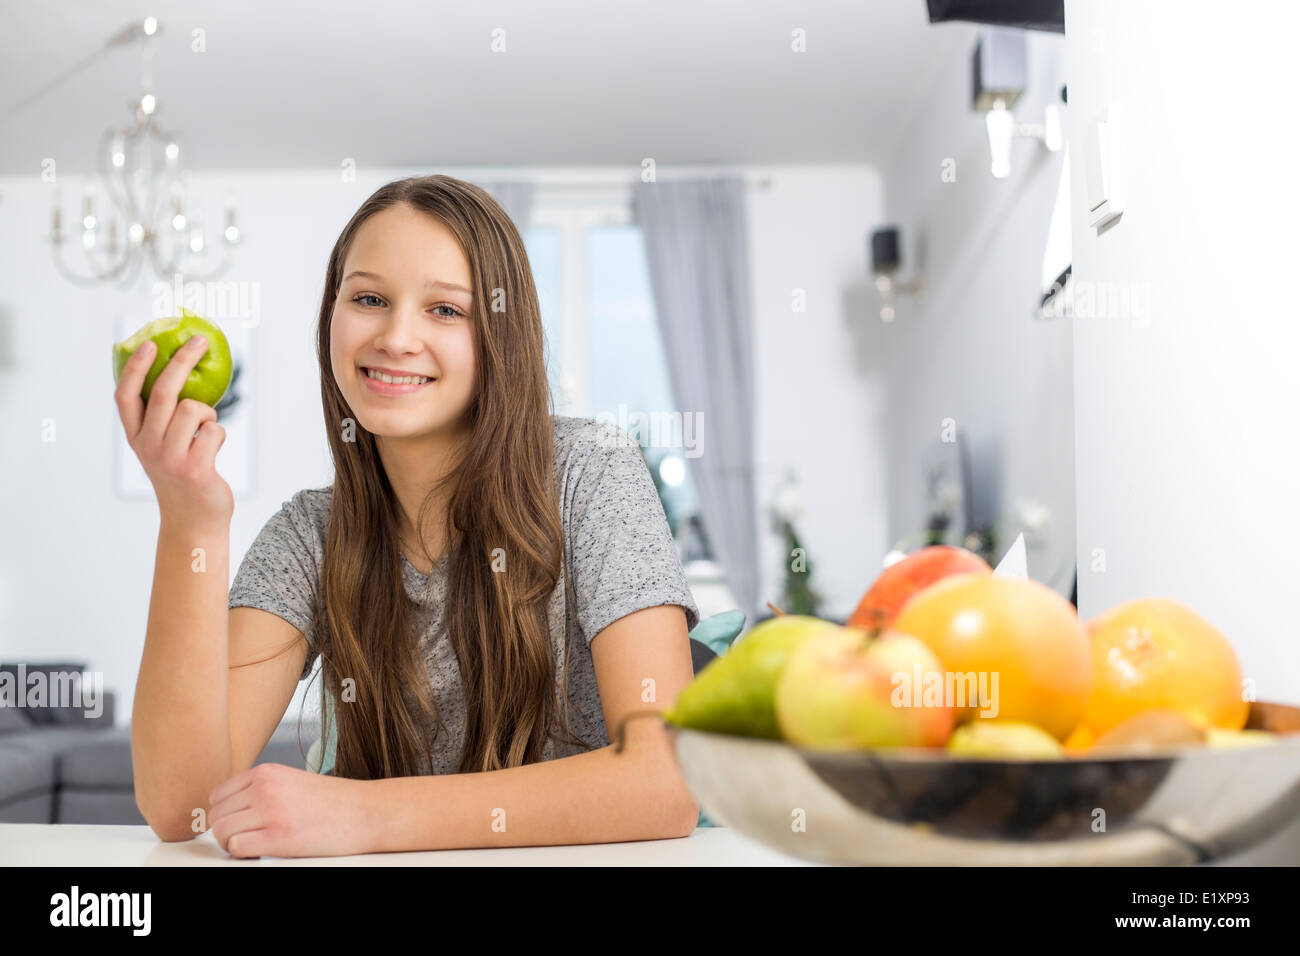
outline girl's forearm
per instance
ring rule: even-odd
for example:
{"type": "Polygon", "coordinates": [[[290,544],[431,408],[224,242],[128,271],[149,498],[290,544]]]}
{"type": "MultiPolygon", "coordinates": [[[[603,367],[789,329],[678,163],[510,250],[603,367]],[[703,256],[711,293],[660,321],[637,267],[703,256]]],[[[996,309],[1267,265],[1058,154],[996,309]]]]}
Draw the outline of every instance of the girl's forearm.
{"type": "Polygon", "coordinates": [[[699,810],[686,787],[660,728],[643,728],[619,754],[610,746],[583,754],[490,772],[392,778],[366,781],[367,817],[373,824],[374,852],[519,846],[547,846],[653,840],[688,836],[696,826],[699,810]]]}
{"type": "Polygon", "coordinates": [[[207,806],[207,793],[231,774],[228,684],[228,591],[229,527],[178,524],[163,518],[160,527],[146,635],[134,700],[131,735],[136,803],[154,830],[169,840],[195,835],[189,821],[193,809],[207,806]]]}

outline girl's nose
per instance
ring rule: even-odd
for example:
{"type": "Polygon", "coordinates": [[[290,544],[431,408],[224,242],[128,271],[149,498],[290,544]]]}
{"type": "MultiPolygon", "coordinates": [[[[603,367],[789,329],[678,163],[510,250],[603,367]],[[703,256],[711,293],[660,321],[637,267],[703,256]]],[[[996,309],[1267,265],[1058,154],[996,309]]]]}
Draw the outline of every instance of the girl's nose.
{"type": "Polygon", "coordinates": [[[386,351],[407,352],[414,350],[418,345],[418,324],[422,316],[415,307],[399,306],[389,310],[384,322],[377,334],[375,341],[376,347],[386,351]]]}

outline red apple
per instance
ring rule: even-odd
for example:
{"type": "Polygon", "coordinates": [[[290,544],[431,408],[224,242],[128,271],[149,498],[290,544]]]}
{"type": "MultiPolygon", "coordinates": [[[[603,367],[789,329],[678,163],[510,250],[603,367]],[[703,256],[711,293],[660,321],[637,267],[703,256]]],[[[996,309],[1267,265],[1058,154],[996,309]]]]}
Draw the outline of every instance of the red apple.
{"type": "Polygon", "coordinates": [[[979,556],[963,548],[945,545],[934,545],[922,548],[886,568],[862,598],[857,608],[847,622],[847,626],[870,631],[879,631],[889,627],[905,603],[917,593],[940,579],[959,573],[973,573],[992,574],[992,568],[979,556]]]}

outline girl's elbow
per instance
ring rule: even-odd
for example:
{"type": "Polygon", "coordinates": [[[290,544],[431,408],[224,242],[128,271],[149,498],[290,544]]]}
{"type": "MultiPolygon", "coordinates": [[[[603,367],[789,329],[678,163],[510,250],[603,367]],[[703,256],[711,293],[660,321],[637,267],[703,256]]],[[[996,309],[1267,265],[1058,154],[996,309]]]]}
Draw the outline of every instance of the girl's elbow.
{"type": "Polygon", "coordinates": [[[169,812],[163,812],[144,806],[137,793],[137,808],[150,828],[162,842],[183,842],[193,839],[200,831],[196,832],[193,827],[193,817],[189,815],[180,816],[169,812]]]}
{"type": "Polygon", "coordinates": [[[697,827],[701,809],[699,804],[687,795],[685,806],[674,816],[670,830],[671,837],[677,838],[690,836],[697,827]]]}
{"type": "Polygon", "coordinates": [[[155,834],[162,842],[171,843],[187,842],[198,835],[192,828],[188,821],[166,821],[156,818],[151,820],[146,817],[146,821],[155,834]]]}

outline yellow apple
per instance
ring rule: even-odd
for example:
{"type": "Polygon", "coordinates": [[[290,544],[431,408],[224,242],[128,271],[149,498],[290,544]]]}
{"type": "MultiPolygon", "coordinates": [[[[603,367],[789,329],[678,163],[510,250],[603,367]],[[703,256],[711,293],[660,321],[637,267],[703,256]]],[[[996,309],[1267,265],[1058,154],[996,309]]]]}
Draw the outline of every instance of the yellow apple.
{"type": "Polygon", "coordinates": [[[887,631],[877,639],[856,628],[837,628],[812,637],[793,652],[777,684],[775,701],[778,722],[783,738],[792,743],[817,749],[844,750],[896,747],[941,747],[952,731],[955,710],[944,696],[943,664],[919,638],[887,631]],[[937,680],[939,695],[926,694],[922,685],[933,686],[937,680]]]}
{"type": "Polygon", "coordinates": [[[947,751],[951,756],[990,759],[1050,759],[1064,757],[1065,751],[1055,737],[1039,727],[1023,721],[1009,721],[976,717],[955,729],[947,744],[947,751]]]}

